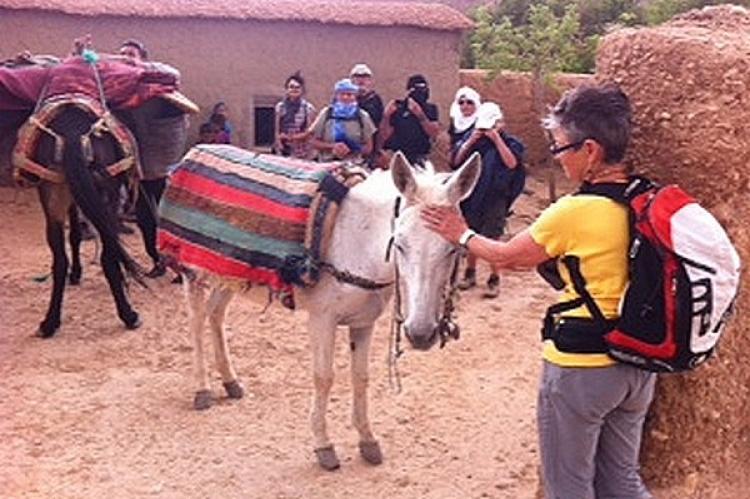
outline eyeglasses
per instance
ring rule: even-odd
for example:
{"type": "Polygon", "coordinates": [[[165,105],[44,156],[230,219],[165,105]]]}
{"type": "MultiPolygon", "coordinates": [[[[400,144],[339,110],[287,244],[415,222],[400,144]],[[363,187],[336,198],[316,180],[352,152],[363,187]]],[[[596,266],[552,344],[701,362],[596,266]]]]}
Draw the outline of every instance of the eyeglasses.
{"type": "Polygon", "coordinates": [[[553,142],[550,144],[549,149],[551,156],[557,156],[566,151],[571,149],[576,150],[581,148],[588,138],[586,138],[579,141],[560,146],[558,146],[553,142]]]}
{"type": "Polygon", "coordinates": [[[302,88],[300,85],[294,84],[289,84],[287,87],[287,89],[292,90],[298,90],[302,88]]]}
{"type": "Polygon", "coordinates": [[[463,105],[468,104],[475,105],[475,103],[473,101],[465,99],[459,99],[458,102],[459,105],[463,105]]]}

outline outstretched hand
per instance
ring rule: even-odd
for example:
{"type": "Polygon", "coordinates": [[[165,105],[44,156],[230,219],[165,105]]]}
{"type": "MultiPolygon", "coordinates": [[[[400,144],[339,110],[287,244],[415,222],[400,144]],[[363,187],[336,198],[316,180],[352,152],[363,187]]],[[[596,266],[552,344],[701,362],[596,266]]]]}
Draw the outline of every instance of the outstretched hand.
{"type": "Polygon", "coordinates": [[[458,244],[461,235],[467,230],[468,226],[457,208],[453,207],[437,206],[427,206],[421,210],[421,217],[427,227],[440,235],[453,244],[458,244]]]}

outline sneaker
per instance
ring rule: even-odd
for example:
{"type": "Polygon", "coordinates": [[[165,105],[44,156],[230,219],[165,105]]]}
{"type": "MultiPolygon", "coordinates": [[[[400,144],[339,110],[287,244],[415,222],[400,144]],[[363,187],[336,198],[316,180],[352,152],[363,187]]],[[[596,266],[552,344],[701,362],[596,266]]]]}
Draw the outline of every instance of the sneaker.
{"type": "Polygon", "coordinates": [[[464,277],[457,285],[458,290],[467,290],[472,288],[476,286],[476,269],[468,269],[465,272],[464,277]]]}
{"type": "Polygon", "coordinates": [[[163,276],[166,272],[166,266],[163,261],[159,261],[154,265],[152,269],[145,274],[145,277],[150,278],[157,278],[163,276]]]}
{"type": "Polygon", "coordinates": [[[496,298],[499,294],[499,276],[496,274],[491,274],[487,282],[487,288],[483,294],[483,298],[496,298]]]}

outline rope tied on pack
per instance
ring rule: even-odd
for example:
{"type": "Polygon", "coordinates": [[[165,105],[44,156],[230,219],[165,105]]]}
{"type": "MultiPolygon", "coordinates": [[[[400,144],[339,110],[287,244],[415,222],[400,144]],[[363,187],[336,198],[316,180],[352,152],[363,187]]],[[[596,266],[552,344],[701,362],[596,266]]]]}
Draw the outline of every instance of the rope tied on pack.
{"type": "Polygon", "coordinates": [[[105,134],[111,135],[120,147],[122,158],[116,162],[104,168],[109,176],[115,176],[127,171],[131,172],[129,187],[131,191],[135,191],[140,172],[139,160],[134,138],[130,131],[111,114],[108,108],[103,85],[97,64],[100,60],[100,55],[91,49],[84,49],[81,53],[82,58],[91,68],[97,91],[98,99],[76,92],[48,96],[51,78],[47,78],[38,97],[32,114],[18,131],[18,139],[12,153],[13,175],[17,184],[21,186],[32,186],[44,181],[55,183],[65,183],[64,173],[53,166],[62,164],[65,138],[50,128],[49,124],[68,106],[75,106],[93,115],[96,119],[87,132],[80,136],[80,143],[85,161],[90,165],[95,159],[92,136],[100,138],[105,134]],[[54,139],[53,165],[43,165],[35,162],[35,154],[42,132],[54,139]]]}

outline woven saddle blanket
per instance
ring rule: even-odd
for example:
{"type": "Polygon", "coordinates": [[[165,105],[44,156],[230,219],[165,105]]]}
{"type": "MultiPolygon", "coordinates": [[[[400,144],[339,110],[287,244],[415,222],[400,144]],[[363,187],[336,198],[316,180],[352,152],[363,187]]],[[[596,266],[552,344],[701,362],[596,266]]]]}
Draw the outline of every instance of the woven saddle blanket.
{"type": "Polygon", "coordinates": [[[316,163],[308,161],[255,153],[231,146],[200,145],[191,149],[173,173],[159,206],[159,223],[158,238],[160,250],[167,260],[187,268],[199,268],[224,277],[239,279],[254,285],[267,285],[273,292],[292,295],[292,285],[310,286],[317,282],[319,275],[317,264],[330,236],[338,207],[354,178],[343,180],[339,174],[346,170],[341,163],[316,163]]]}

